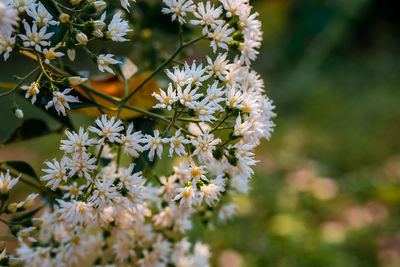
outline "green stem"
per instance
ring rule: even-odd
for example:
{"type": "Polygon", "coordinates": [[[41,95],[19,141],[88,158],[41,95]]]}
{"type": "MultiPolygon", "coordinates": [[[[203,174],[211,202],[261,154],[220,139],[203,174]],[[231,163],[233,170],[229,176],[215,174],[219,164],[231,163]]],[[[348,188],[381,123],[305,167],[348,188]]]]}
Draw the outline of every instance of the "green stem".
{"type": "Polygon", "coordinates": [[[221,121],[212,129],[211,129],[210,133],[214,132],[218,127],[222,125],[229,116],[230,114],[230,112],[227,112],[225,116],[222,121],[221,121]]]}
{"type": "Polygon", "coordinates": [[[26,80],[38,71],[40,67],[39,66],[37,67],[32,71],[22,78],[21,81],[18,82],[16,86],[12,89],[2,94],[0,94],[0,98],[1,97],[5,96],[13,92],[19,88],[26,80]]]}

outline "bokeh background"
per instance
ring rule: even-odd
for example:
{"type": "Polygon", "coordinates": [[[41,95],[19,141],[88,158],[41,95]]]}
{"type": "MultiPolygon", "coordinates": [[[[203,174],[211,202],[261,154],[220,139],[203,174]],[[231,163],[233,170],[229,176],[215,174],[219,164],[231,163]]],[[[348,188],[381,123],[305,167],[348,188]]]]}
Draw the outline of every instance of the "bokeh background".
{"type": "MultiPolygon", "coordinates": [[[[263,23],[264,41],[259,58],[254,65],[266,81],[266,90],[277,106],[276,130],[270,142],[262,144],[257,154],[259,162],[249,195],[238,198],[238,216],[224,225],[216,225],[214,230],[205,229],[199,222],[193,236],[212,245],[213,264],[217,266],[291,266],[381,266],[400,267],[400,38],[399,1],[379,0],[261,0],[252,2],[263,23]]],[[[56,157],[60,134],[55,133],[47,136],[0,147],[0,160],[18,159],[30,162],[39,172],[43,160],[56,157]]],[[[21,122],[11,116],[14,101],[24,109],[26,118],[40,118],[47,121],[51,129],[56,130],[59,125],[41,111],[30,105],[21,97],[10,97],[1,99],[0,112],[0,140],[5,140],[21,122]]],[[[15,72],[22,74],[34,64],[21,58],[18,64],[0,64],[2,81],[9,82],[15,72]]],[[[77,114],[72,114],[72,121],[77,125],[88,120],[77,114]]],[[[152,49],[132,51],[132,58],[138,53],[152,53],[152,49]]],[[[150,32],[142,31],[141,38],[150,32]]]]}

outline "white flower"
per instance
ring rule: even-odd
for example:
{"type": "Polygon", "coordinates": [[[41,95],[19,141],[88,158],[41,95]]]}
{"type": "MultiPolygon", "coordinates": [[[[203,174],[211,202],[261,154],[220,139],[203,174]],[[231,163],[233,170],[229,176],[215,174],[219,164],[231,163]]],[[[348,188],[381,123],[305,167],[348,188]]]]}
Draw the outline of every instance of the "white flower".
{"type": "Polygon", "coordinates": [[[153,106],[153,108],[165,108],[169,110],[173,109],[172,108],[172,104],[176,102],[177,100],[176,92],[177,91],[173,90],[172,84],[170,83],[167,90],[167,93],[165,93],[160,87],[160,94],[158,94],[154,92],[153,91],[152,96],[156,98],[160,103],[153,106]]]}
{"type": "Polygon", "coordinates": [[[213,5],[212,7],[210,1],[207,1],[207,3],[205,7],[203,2],[198,3],[197,10],[197,11],[193,13],[197,20],[192,20],[189,22],[195,25],[199,25],[199,24],[203,26],[203,32],[202,30],[203,35],[207,35],[209,30],[209,27],[216,27],[216,26],[224,23],[224,20],[218,19],[222,13],[222,9],[221,7],[215,8],[213,5]]]}
{"type": "Polygon", "coordinates": [[[172,73],[168,68],[166,71],[167,76],[174,82],[174,86],[177,88],[182,87],[185,85],[192,83],[192,81],[190,77],[188,77],[186,72],[184,69],[180,70],[177,66],[174,66],[173,71],[172,73]]]}
{"type": "Polygon", "coordinates": [[[67,130],[65,132],[69,140],[61,140],[62,145],[60,145],[60,149],[66,152],[67,153],[72,153],[74,152],[81,153],[86,151],[87,147],[92,145],[96,143],[95,139],[89,139],[88,132],[83,129],[84,128],[80,127],[78,135],[77,133],[73,131],[71,132],[67,130]]]}
{"type": "Polygon", "coordinates": [[[172,21],[176,20],[176,19],[182,24],[186,23],[185,19],[183,18],[186,16],[186,12],[192,13],[195,9],[195,5],[194,7],[192,0],[163,0],[167,7],[162,9],[162,13],[167,14],[173,13],[172,14],[172,21]]]}
{"type": "Polygon", "coordinates": [[[96,119],[96,123],[98,127],[98,128],[91,126],[88,129],[88,130],[97,134],[102,137],[98,142],[103,144],[106,138],[112,143],[115,142],[121,143],[120,136],[120,132],[125,128],[122,126],[122,121],[120,120],[115,121],[116,119],[115,117],[111,117],[110,121],[107,119],[107,115],[103,114],[101,118],[102,119],[96,119]]]}
{"type": "Polygon", "coordinates": [[[30,227],[19,230],[17,234],[18,240],[19,242],[23,243],[24,241],[37,242],[37,240],[31,236],[36,229],[37,228],[32,226],[30,227]]]}
{"type": "Polygon", "coordinates": [[[111,57],[115,56],[111,54],[100,54],[97,59],[97,62],[99,70],[102,72],[106,71],[110,73],[115,74],[113,70],[109,67],[109,64],[120,64],[121,62],[111,57]]]}
{"type": "Polygon", "coordinates": [[[33,6],[30,8],[26,10],[27,14],[32,17],[34,22],[40,27],[51,25],[57,25],[60,23],[56,21],[54,21],[52,16],[47,10],[41,2],[39,2],[37,6],[33,6]]]}
{"type": "Polygon", "coordinates": [[[118,11],[120,12],[115,13],[111,21],[108,25],[108,31],[106,32],[106,36],[107,38],[117,42],[130,41],[127,39],[123,37],[129,32],[133,30],[131,29],[130,29],[127,21],[121,19],[122,12],[118,11]]]}
{"type": "Polygon", "coordinates": [[[195,101],[201,97],[203,95],[201,94],[196,94],[198,88],[196,88],[192,90],[191,84],[188,84],[184,90],[181,89],[183,88],[178,87],[177,89],[178,95],[178,99],[181,103],[182,105],[192,109],[196,108],[195,107],[195,101]]]}
{"type": "Polygon", "coordinates": [[[21,175],[13,179],[12,179],[10,175],[9,171],[8,169],[6,174],[2,173],[0,173],[0,194],[7,194],[18,182],[21,175]]]}
{"type": "MultiPolygon", "coordinates": [[[[121,6],[129,12],[130,12],[129,8],[130,6],[129,0],[121,0],[120,3],[121,1],[121,6]]],[[[131,0],[134,2],[137,0],[131,0]]]]}
{"type": "Polygon", "coordinates": [[[8,1],[4,0],[0,1],[0,38],[3,37],[10,36],[14,29],[12,28],[18,24],[19,16],[18,18],[17,10],[12,6],[8,5],[8,1]]]}
{"type": "Polygon", "coordinates": [[[168,176],[170,177],[161,176],[159,180],[160,180],[161,185],[157,192],[158,195],[163,195],[164,199],[168,201],[170,201],[175,195],[175,190],[178,185],[176,182],[177,180],[177,176],[175,175],[168,176]]]}
{"type": "Polygon", "coordinates": [[[202,198],[204,198],[204,199],[209,206],[211,207],[213,202],[217,200],[220,194],[223,189],[222,187],[215,184],[209,183],[211,184],[201,186],[200,189],[202,198]]]}
{"type": "Polygon", "coordinates": [[[210,45],[213,49],[214,54],[215,53],[218,47],[228,50],[229,49],[227,43],[233,41],[233,38],[229,36],[234,32],[234,31],[233,27],[228,29],[229,24],[224,24],[226,25],[218,25],[214,27],[213,26],[212,32],[209,32],[208,37],[212,39],[211,43],[210,41],[210,45]]]}
{"type": "Polygon", "coordinates": [[[199,242],[197,242],[194,247],[194,254],[192,258],[193,263],[192,266],[198,267],[200,266],[209,267],[208,260],[211,256],[208,246],[199,242]]]}
{"type": "Polygon", "coordinates": [[[55,159],[53,159],[53,162],[49,161],[45,162],[48,167],[48,169],[43,169],[41,170],[47,173],[47,174],[41,177],[41,180],[48,181],[46,185],[47,186],[51,186],[54,191],[59,185],[61,181],[62,181],[66,182],[68,178],[66,166],[66,159],[64,158],[59,162],[55,159]]]}
{"type": "Polygon", "coordinates": [[[224,9],[227,11],[226,15],[228,18],[234,16],[232,15],[236,15],[239,16],[242,10],[246,8],[246,6],[245,4],[249,1],[247,0],[219,0],[223,5],[224,9]]]}
{"type": "Polygon", "coordinates": [[[241,109],[244,107],[242,103],[245,99],[246,98],[246,94],[241,91],[234,88],[230,89],[227,89],[226,94],[227,98],[226,101],[227,107],[231,108],[232,109],[236,108],[237,109],[241,109]]]}
{"type": "Polygon", "coordinates": [[[169,155],[171,158],[173,153],[174,152],[180,156],[185,155],[187,155],[184,145],[188,144],[191,142],[180,135],[181,133],[181,129],[179,129],[174,133],[176,134],[172,137],[168,139],[168,140],[170,144],[169,155]]]}
{"type": "Polygon", "coordinates": [[[240,114],[239,115],[236,120],[236,122],[234,128],[233,135],[238,136],[242,136],[244,137],[252,134],[254,132],[251,130],[252,124],[247,120],[242,123],[242,120],[240,114]]]}
{"type": "Polygon", "coordinates": [[[63,198],[66,199],[74,199],[76,200],[80,194],[82,194],[84,188],[88,186],[85,184],[78,186],[77,182],[74,182],[70,185],[66,185],[60,186],[63,191],[64,191],[63,198]]]}
{"type": "Polygon", "coordinates": [[[159,214],[153,216],[153,220],[155,225],[157,226],[166,227],[170,227],[174,221],[175,215],[174,213],[176,209],[176,206],[172,204],[169,204],[171,205],[166,207],[162,210],[161,210],[159,214]]]}
{"type": "Polygon", "coordinates": [[[250,166],[256,165],[256,161],[254,159],[254,154],[252,151],[254,147],[252,145],[244,143],[236,143],[234,147],[236,148],[235,155],[238,160],[238,168],[241,173],[245,175],[252,175],[254,172],[250,166]]]}
{"type": "Polygon", "coordinates": [[[117,188],[120,189],[124,188],[128,190],[128,195],[135,199],[133,200],[139,203],[143,200],[140,199],[143,197],[141,194],[143,190],[143,185],[145,181],[142,176],[142,172],[140,171],[141,172],[132,173],[134,168],[134,164],[130,164],[128,169],[122,167],[119,171],[119,176],[118,176],[120,180],[118,184],[117,183],[117,188]]]}
{"type": "Polygon", "coordinates": [[[195,103],[195,107],[194,109],[195,113],[201,121],[205,121],[210,122],[216,119],[212,114],[214,114],[216,110],[216,108],[214,108],[214,104],[209,101],[208,97],[200,101],[195,103]]]}
{"type": "Polygon", "coordinates": [[[52,47],[48,49],[46,48],[43,49],[43,54],[45,58],[45,62],[46,64],[50,64],[50,60],[54,60],[55,58],[64,56],[64,53],[60,52],[56,52],[54,47],[52,47]]]}
{"type": "Polygon", "coordinates": [[[96,160],[96,158],[90,156],[88,153],[83,152],[81,153],[75,153],[73,154],[71,159],[67,157],[67,164],[70,169],[69,176],[70,177],[77,175],[81,178],[84,176],[86,179],[91,180],[91,175],[88,173],[93,170],[97,169],[97,165],[95,164],[96,160]]]}
{"type": "Polygon", "coordinates": [[[150,150],[148,157],[151,160],[155,159],[154,158],[155,153],[157,153],[158,157],[161,158],[163,150],[163,147],[162,142],[164,143],[168,142],[168,139],[166,138],[161,138],[161,136],[159,136],[159,131],[157,130],[154,131],[154,136],[148,135],[146,133],[145,137],[146,141],[146,145],[143,147],[143,151],[150,150]]]}
{"type": "Polygon", "coordinates": [[[12,50],[13,50],[16,38],[15,37],[11,37],[11,33],[3,37],[0,33],[0,55],[3,54],[4,60],[5,61],[7,60],[12,50]]]}
{"type": "Polygon", "coordinates": [[[60,216],[59,218],[63,220],[68,223],[75,225],[79,223],[82,224],[82,223],[87,224],[91,222],[92,221],[91,210],[91,203],[88,204],[84,202],[80,201],[72,200],[68,202],[59,199],[56,201],[60,204],[60,208],[57,211],[60,216]]]}
{"type": "Polygon", "coordinates": [[[143,152],[143,147],[139,144],[144,142],[145,144],[146,140],[141,132],[141,131],[136,132],[132,133],[133,129],[133,124],[131,123],[128,127],[127,132],[126,130],[126,135],[122,134],[120,140],[121,138],[121,144],[124,148],[123,152],[128,154],[134,157],[138,157],[139,153],[137,152],[143,152]]]}
{"type": "Polygon", "coordinates": [[[185,64],[185,74],[186,78],[189,82],[189,79],[192,86],[196,85],[197,86],[201,86],[203,81],[207,80],[209,77],[209,75],[204,75],[204,74],[206,70],[207,69],[203,68],[202,64],[198,65],[197,66],[195,61],[194,61],[191,66],[186,63],[185,64]]]}
{"type": "Polygon", "coordinates": [[[251,63],[251,60],[254,60],[258,57],[256,56],[260,53],[255,49],[261,47],[261,43],[256,41],[250,40],[249,41],[246,37],[245,40],[245,41],[241,43],[240,44],[239,51],[241,51],[241,55],[240,60],[248,65],[252,64],[251,63]]]}
{"type": "Polygon", "coordinates": [[[53,36],[54,32],[46,33],[47,29],[47,27],[42,27],[38,32],[38,29],[37,24],[33,24],[32,27],[24,20],[23,22],[25,30],[25,34],[19,34],[19,36],[22,40],[25,47],[34,47],[36,51],[41,52],[42,50],[41,46],[50,46],[50,42],[46,40],[48,39],[52,36],[53,36]]]}
{"type": "Polygon", "coordinates": [[[197,138],[193,138],[192,143],[196,148],[194,152],[193,151],[193,155],[198,155],[199,159],[204,160],[210,157],[213,150],[215,150],[217,144],[221,143],[221,139],[214,139],[214,135],[207,132],[206,132],[202,135],[197,136],[197,138]]]}
{"type": "Polygon", "coordinates": [[[35,6],[35,0],[11,0],[10,2],[11,6],[12,6],[18,9],[19,12],[21,13],[35,6]]]}
{"type": "Polygon", "coordinates": [[[225,100],[225,98],[221,96],[225,95],[224,94],[223,87],[219,88],[218,87],[218,81],[215,81],[213,84],[208,86],[207,91],[207,98],[211,106],[212,106],[217,110],[223,110],[223,109],[219,103],[225,100]]]}
{"type": "Polygon", "coordinates": [[[193,202],[195,198],[195,190],[194,186],[186,186],[188,187],[181,188],[177,188],[176,191],[178,194],[175,196],[174,201],[180,200],[180,206],[182,206],[191,207],[193,202]]]}
{"type": "Polygon", "coordinates": [[[194,187],[195,186],[196,186],[198,180],[208,181],[207,177],[204,174],[207,172],[203,169],[207,168],[204,166],[196,166],[195,163],[192,162],[190,167],[184,170],[186,175],[192,183],[194,187]]]}
{"type": "Polygon", "coordinates": [[[229,219],[234,215],[236,208],[236,206],[232,204],[227,204],[222,206],[218,214],[219,221],[220,220],[224,222],[229,219]]]}
{"type": "Polygon", "coordinates": [[[227,69],[228,61],[226,60],[227,54],[228,53],[223,53],[225,54],[218,54],[218,55],[214,62],[213,62],[211,58],[207,56],[207,61],[209,65],[205,68],[208,70],[210,76],[215,75],[222,81],[224,81],[225,77],[227,74],[227,69]]]}
{"type": "Polygon", "coordinates": [[[60,116],[60,111],[66,117],[66,113],[65,108],[70,109],[68,102],[75,103],[80,102],[77,97],[72,96],[66,94],[70,93],[73,89],[74,88],[68,88],[63,91],[64,92],[54,91],[53,94],[53,100],[49,101],[45,108],[47,109],[54,105],[55,109],[60,116]]]}
{"type": "Polygon", "coordinates": [[[34,200],[40,195],[37,193],[33,193],[29,194],[23,202],[20,202],[21,206],[22,206],[26,209],[30,208],[34,204],[34,200]]]}
{"type": "Polygon", "coordinates": [[[22,91],[23,90],[26,90],[25,97],[26,98],[28,98],[32,96],[31,101],[32,104],[36,101],[37,97],[37,96],[39,93],[40,92],[37,86],[37,83],[33,82],[28,86],[24,85],[25,86],[21,86],[22,91]]]}
{"type": "Polygon", "coordinates": [[[108,206],[112,206],[120,201],[120,195],[116,190],[115,186],[113,186],[113,180],[105,181],[101,181],[97,178],[95,181],[95,189],[92,195],[89,199],[90,203],[92,203],[94,207],[101,209],[103,209],[107,207],[108,206]]]}

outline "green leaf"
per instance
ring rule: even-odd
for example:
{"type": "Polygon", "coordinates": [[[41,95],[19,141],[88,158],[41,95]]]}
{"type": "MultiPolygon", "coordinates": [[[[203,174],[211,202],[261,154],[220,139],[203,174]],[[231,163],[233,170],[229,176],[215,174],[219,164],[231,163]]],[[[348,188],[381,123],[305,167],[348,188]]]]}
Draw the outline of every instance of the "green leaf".
{"type": "Polygon", "coordinates": [[[11,167],[19,172],[27,175],[39,180],[39,179],[34,170],[28,163],[21,161],[4,161],[6,162],[2,162],[11,167]]]}
{"type": "Polygon", "coordinates": [[[11,220],[11,222],[20,222],[27,219],[30,219],[43,207],[39,207],[31,211],[25,213],[18,216],[13,217],[11,220]]]}
{"type": "Polygon", "coordinates": [[[31,139],[51,133],[50,129],[44,121],[36,119],[26,119],[21,125],[16,128],[9,138],[4,141],[4,144],[8,144],[13,142],[31,139]]]}

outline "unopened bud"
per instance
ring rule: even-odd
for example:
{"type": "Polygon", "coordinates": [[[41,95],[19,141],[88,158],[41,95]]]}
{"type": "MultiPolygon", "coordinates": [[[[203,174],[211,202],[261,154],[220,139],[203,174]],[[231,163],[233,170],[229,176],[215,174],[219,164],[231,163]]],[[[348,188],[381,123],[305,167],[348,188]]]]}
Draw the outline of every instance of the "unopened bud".
{"type": "Polygon", "coordinates": [[[75,37],[77,41],[81,44],[86,45],[88,40],[87,36],[83,32],[79,32],[76,36],[77,37],[75,37]]]}
{"type": "Polygon", "coordinates": [[[87,78],[82,78],[79,76],[71,76],[73,77],[68,77],[68,80],[71,85],[79,85],[87,80],[87,78]]]}
{"type": "Polygon", "coordinates": [[[101,38],[104,36],[102,31],[100,30],[96,30],[92,32],[92,35],[96,37],[101,38]]]}
{"type": "Polygon", "coordinates": [[[67,49],[67,53],[69,60],[73,62],[75,59],[75,53],[76,55],[75,49],[67,49]]]}
{"type": "Polygon", "coordinates": [[[28,209],[33,206],[34,202],[35,199],[30,198],[26,199],[23,203],[22,201],[23,204],[23,208],[25,209],[28,209]]]}
{"type": "Polygon", "coordinates": [[[104,21],[100,20],[96,20],[94,21],[93,22],[93,23],[95,30],[103,30],[103,28],[104,28],[106,24],[105,25],[104,21]]]}
{"type": "Polygon", "coordinates": [[[83,9],[83,12],[91,14],[92,13],[99,12],[105,9],[106,7],[106,2],[102,1],[98,1],[90,0],[89,3],[90,4],[85,5],[83,9]]]}
{"type": "Polygon", "coordinates": [[[65,13],[61,13],[63,14],[60,14],[59,19],[61,22],[61,23],[65,23],[69,22],[70,18],[71,17],[67,14],[65,13]]]}
{"type": "Polygon", "coordinates": [[[6,211],[10,213],[14,213],[17,209],[18,207],[18,203],[12,203],[8,205],[6,209],[6,211]]]}
{"type": "Polygon", "coordinates": [[[15,109],[14,113],[17,118],[19,119],[23,119],[24,117],[23,111],[21,109],[17,108],[18,109],[15,109]]]}
{"type": "Polygon", "coordinates": [[[96,12],[99,12],[105,9],[107,5],[105,1],[96,1],[93,3],[96,9],[96,12]]]}

